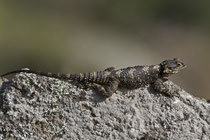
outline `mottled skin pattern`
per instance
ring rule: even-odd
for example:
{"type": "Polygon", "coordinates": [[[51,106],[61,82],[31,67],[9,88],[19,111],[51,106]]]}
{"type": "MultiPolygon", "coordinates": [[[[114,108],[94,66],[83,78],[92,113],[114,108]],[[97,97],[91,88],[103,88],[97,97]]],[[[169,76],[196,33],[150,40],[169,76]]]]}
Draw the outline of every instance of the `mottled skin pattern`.
{"type": "Polygon", "coordinates": [[[14,71],[1,75],[0,77],[8,75],[8,74],[24,72],[27,73],[32,73],[44,76],[57,78],[60,79],[78,81],[78,82],[93,83],[93,87],[99,91],[103,95],[108,97],[112,95],[116,91],[118,87],[124,87],[134,89],[138,88],[143,87],[146,85],[151,84],[156,91],[170,95],[172,95],[177,92],[178,89],[174,86],[169,88],[164,82],[167,81],[167,77],[173,74],[177,73],[181,70],[186,67],[184,63],[180,60],[176,58],[175,58],[171,60],[166,60],[161,63],[156,65],[146,66],[139,66],[129,67],[117,70],[113,67],[108,68],[103,71],[85,73],[73,74],[63,74],[55,73],[41,72],[30,70],[23,69],[21,70],[14,71]]]}

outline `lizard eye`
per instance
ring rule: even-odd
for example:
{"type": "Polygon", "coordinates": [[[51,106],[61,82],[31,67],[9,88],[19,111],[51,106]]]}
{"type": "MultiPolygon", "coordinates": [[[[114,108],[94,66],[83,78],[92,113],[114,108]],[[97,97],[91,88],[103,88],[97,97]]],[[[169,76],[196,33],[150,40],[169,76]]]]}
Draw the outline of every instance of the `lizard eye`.
{"type": "Polygon", "coordinates": [[[183,65],[179,62],[178,61],[177,66],[181,67],[183,65]]]}

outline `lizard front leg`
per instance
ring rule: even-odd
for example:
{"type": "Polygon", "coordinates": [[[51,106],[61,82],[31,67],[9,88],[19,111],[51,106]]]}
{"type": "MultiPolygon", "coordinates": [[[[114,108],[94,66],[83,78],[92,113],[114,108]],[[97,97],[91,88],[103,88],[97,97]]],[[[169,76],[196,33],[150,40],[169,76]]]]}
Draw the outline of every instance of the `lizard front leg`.
{"type": "Polygon", "coordinates": [[[98,84],[94,84],[93,87],[93,88],[99,92],[103,95],[107,97],[109,97],[113,95],[113,93],[115,93],[119,85],[120,81],[117,79],[113,78],[109,78],[109,81],[107,85],[103,85],[103,86],[98,84]]]}
{"type": "Polygon", "coordinates": [[[173,84],[174,83],[169,83],[168,79],[160,79],[156,80],[153,84],[153,87],[155,91],[166,94],[170,96],[172,96],[179,91],[180,91],[180,88],[173,84]]]}

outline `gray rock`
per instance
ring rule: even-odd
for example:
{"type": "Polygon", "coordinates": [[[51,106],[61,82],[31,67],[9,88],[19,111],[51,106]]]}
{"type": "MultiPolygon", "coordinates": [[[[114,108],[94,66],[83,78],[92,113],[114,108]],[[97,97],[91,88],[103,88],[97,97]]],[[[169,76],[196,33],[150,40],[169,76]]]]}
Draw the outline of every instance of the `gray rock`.
{"type": "Polygon", "coordinates": [[[145,139],[192,140],[200,139],[203,140],[210,140],[210,105],[206,100],[196,98],[182,90],[173,97],[169,97],[155,92],[148,86],[144,88],[134,90],[122,89],[118,90],[112,97],[106,98],[92,90],[86,90],[76,86],[77,84],[70,81],[65,81],[32,74],[25,74],[21,73],[16,75],[12,80],[1,83],[0,88],[0,139],[6,139],[10,138],[21,139],[76,139],[87,139],[91,140],[112,139],[127,139],[141,140],[145,139]]]}

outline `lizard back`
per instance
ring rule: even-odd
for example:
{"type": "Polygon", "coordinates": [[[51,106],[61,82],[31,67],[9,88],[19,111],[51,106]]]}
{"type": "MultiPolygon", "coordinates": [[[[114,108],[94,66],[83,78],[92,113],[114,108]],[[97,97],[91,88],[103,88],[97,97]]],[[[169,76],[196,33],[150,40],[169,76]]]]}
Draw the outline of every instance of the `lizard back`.
{"type": "Polygon", "coordinates": [[[112,73],[112,75],[118,79],[119,79],[120,83],[120,87],[121,86],[129,88],[135,88],[142,87],[148,84],[150,84],[156,81],[160,76],[161,67],[158,65],[152,65],[150,66],[138,66],[130,67],[122,69],[117,70],[112,73]]]}

